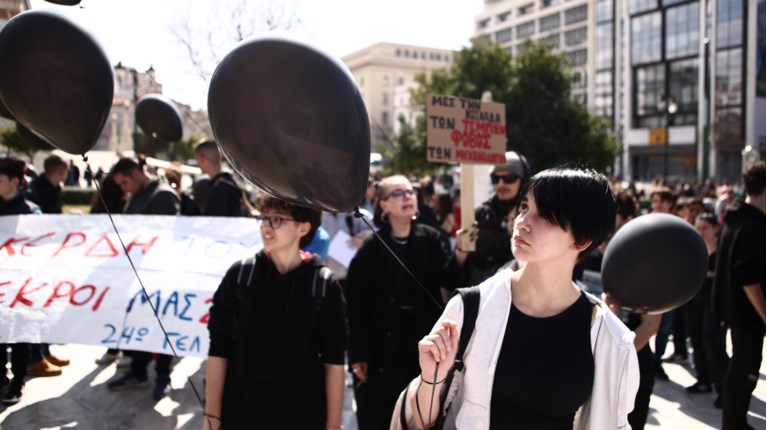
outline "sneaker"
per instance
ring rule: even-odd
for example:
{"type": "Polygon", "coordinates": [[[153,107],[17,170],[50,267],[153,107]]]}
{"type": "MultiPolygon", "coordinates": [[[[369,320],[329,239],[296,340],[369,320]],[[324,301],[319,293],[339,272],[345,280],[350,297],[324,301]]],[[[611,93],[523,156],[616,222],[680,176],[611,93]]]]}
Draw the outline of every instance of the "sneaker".
{"type": "Polygon", "coordinates": [[[131,365],[132,361],[132,357],[130,356],[126,356],[124,355],[117,363],[117,367],[120,368],[129,368],[131,365]]]}
{"type": "Polygon", "coordinates": [[[49,362],[45,358],[35,363],[28,364],[28,372],[30,376],[43,377],[48,377],[61,375],[62,371],[60,367],[49,362]]]}
{"type": "Polygon", "coordinates": [[[166,396],[166,395],[170,393],[170,377],[167,375],[157,375],[156,382],[152,394],[153,400],[159,400],[166,396]]]}
{"type": "Polygon", "coordinates": [[[119,352],[115,354],[106,353],[99,358],[94,361],[98,365],[108,365],[114,362],[121,357],[123,353],[119,352]]]}
{"type": "Polygon", "coordinates": [[[23,384],[16,384],[12,383],[7,387],[7,391],[2,395],[2,399],[1,401],[3,405],[10,406],[14,405],[20,402],[22,396],[22,392],[23,384]]]}
{"type": "Polygon", "coordinates": [[[70,360],[60,358],[52,354],[51,354],[46,357],[47,361],[53,365],[61,367],[66,366],[70,364],[70,360]]]}
{"type": "Polygon", "coordinates": [[[685,390],[689,393],[707,393],[712,391],[712,388],[710,384],[703,383],[699,382],[697,382],[691,386],[687,386],[685,390]]]}
{"type": "Polygon", "coordinates": [[[147,386],[149,384],[147,376],[141,376],[128,372],[122,377],[118,379],[108,383],[107,385],[110,390],[116,390],[116,391],[134,388],[139,388],[147,386]]]}

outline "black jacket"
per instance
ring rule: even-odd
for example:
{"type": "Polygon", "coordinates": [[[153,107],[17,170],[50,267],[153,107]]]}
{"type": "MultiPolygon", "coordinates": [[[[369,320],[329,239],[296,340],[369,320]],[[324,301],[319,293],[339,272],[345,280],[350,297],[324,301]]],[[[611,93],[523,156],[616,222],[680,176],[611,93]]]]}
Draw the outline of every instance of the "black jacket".
{"type": "Polygon", "coordinates": [[[246,213],[243,201],[243,193],[231,174],[227,172],[221,172],[211,179],[207,202],[203,215],[208,216],[220,216],[239,217],[246,216],[246,213]]]}
{"type": "Polygon", "coordinates": [[[57,185],[55,186],[45,177],[45,172],[31,181],[27,193],[27,198],[39,206],[43,213],[48,214],[58,214],[62,213],[62,206],[61,187],[57,185]]]}
{"type": "Polygon", "coordinates": [[[26,200],[23,194],[19,193],[17,196],[8,201],[6,201],[0,198],[0,215],[14,215],[37,214],[42,213],[39,207],[34,203],[26,200]]]}
{"type": "Polygon", "coordinates": [[[761,332],[765,332],[765,325],[744,292],[743,286],[759,284],[764,295],[765,291],[766,264],[765,248],[767,232],[765,226],[765,214],[753,206],[744,203],[740,203],[726,212],[717,252],[716,272],[712,297],[712,304],[715,314],[724,320],[727,325],[739,327],[761,332]]]}
{"type": "Polygon", "coordinates": [[[135,196],[131,196],[126,203],[123,213],[128,214],[163,215],[178,215],[180,208],[180,201],[178,195],[170,186],[155,179],[147,183],[135,196]]]}

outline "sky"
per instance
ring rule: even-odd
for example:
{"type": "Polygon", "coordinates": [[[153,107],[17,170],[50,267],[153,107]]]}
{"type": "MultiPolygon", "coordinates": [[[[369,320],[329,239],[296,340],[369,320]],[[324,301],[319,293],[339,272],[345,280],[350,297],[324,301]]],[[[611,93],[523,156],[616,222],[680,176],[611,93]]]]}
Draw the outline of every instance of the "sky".
{"type": "Polygon", "coordinates": [[[32,10],[46,10],[66,17],[80,26],[99,42],[113,66],[119,62],[140,71],[153,67],[166,96],[197,109],[205,109],[207,102],[207,82],[199,76],[184,45],[175,34],[189,34],[188,38],[207,61],[204,69],[212,72],[218,60],[236,46],[235,23],[239,20],[231,16],[255,18],[242,21],[245,34],[264,34],[268,29],[263,16],[273,16],[279,24],[280,30],[289,32],[312,43],[329,54],[338,58],[379,42],[388,42],[457,50],[468,45],[474,29],[473,18],[483,10],[483,0],[158,0],[82,0],[79,6],[61,6],[42,0],[31,0],[32,10]],[[257,22],[253,29],[247,28],[247,22],[257,22]]]}

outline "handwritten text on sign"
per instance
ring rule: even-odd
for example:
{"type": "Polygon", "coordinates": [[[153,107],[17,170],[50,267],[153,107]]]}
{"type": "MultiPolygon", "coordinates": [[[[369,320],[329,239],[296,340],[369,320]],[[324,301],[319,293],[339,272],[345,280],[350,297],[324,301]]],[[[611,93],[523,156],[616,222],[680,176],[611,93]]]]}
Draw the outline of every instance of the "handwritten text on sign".
{"type": "Polygon", "coordinates": [[[495,103],[457,97],[434,95],[427,95],[427,160],[433,162],[455,162],[481,164],[505,164],[506,139],[506,128],[505,107],[504,103],[495,103]]]}
{"type": "Polygon", "coordinates": [[[204,357],[208,348],[207,322],[212,296],[226,271],[234,261],[254,255],[262,246],[257,220],[243,218],[228,218],[114,215],[120,238],[114,231],[106,215],[25,215],[0,217],[0,343],[26,342],[77,343],[165,353],[204,357]],[[125,252],[130,256],[149,297],[145,297],[125,252]],[[168,334],[166,340],[151,308],[156,310],[168,334]]]}

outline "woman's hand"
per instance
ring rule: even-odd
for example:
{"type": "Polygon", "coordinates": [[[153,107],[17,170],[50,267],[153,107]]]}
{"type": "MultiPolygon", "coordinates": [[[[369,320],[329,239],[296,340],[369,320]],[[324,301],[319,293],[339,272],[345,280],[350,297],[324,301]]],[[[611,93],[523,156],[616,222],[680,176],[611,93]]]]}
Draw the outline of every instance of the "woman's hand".
{"type": "Polygon", "coordinates": [[[421,369],[421,377],[427,381],[435,381],[435,376],[436,364],[440,363],[438,374],[436,376],[436,381],[442,381],[446,376],[448,372],[453,365],[457,351],[459,334],[456,322],[449,320],[440,322],[439,326],[426,336],[418,343],[419,357],[419,362],[421,369]]]}
{"type": "Polygon", "coordinates": [[[368,362],[357,362],[351,364],[351,368],[352,374],[356,377],[362,382],[366,382],[367,376],[368,366],[368,362]]]}

